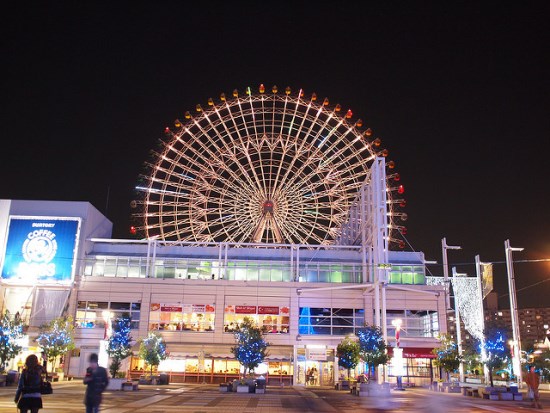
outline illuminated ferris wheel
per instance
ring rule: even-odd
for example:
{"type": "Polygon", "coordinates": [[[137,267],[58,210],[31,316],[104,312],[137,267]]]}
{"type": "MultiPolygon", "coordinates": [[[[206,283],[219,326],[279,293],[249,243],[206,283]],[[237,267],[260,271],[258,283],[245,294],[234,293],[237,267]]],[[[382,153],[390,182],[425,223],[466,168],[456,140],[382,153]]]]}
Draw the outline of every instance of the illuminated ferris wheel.
{"type": "MultiPolygon", "coordinates": [[[[173,128],[167,128],[159,150],[154,152],[143,178],[145,184],[136,187],[141,196],[132,203],[137,212],[133,214],[137,224],[134,229],[145,238],[199,242],[273,243],[284,244],[332,244],[337,238],[360,188],[368,178],[369,167],[376,158],[387,154],[369,128],[364,129],[361,119],[353,120],[352,110],[342,111],[340,105],[330,105],[328,98],[318,102],[316,93],[306,97],[301,89],[295,94],[287,87],[281,94],[275,85],[269,92],[261,84],[257,93],[248,88],[242,95],[236,89],[230,97],[222,93],[219,100],[209,99],[206,106],[197,105],[194,113],[185,112],[185,121],[176,120],[173,128]]],[[[395,184],[400,175],[388,173],[388,211],[392,212],[398,205],[404,206],[404,201],[392,199],[392,193],[402,192],[402,186],[395,184]]],[[[406,214],[390,214],[390,241],[395,241],[395,230],[403,234],[405,228],[394,223],[395,217],[406,218],[406,214]]],[[[393,169],[393,162],[386,162],[387,168],[393,169]]]]}

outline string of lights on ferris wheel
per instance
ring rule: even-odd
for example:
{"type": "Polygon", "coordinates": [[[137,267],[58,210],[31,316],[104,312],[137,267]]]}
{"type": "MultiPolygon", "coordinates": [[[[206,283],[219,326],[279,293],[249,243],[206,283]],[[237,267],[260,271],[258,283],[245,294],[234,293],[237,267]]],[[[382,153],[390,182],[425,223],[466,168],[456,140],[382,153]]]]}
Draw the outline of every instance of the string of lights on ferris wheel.
{"type": "MultiPolygon", "coordinates": [[[[165,138],[160,141],[160,149],[154,152],[140,183],[136,188],[138,196],[131,204],[135,209],[133,231],[150,239],[202,242],[241,242],[292,244],[332,244],[336,240],[359,190],[368,180],[370,167],[377,157],[388,157],[388,150],[380,148],[381,141],[370,128],[364,129],[362,119],[354,120],[352,110],[342,111],[341,104],[331,105],[327,97],[320,104],[315,93],[307,97],[302,89],[293,94],[289,86],[281,94],[275,85],[270,93],[261,84],[255,93],[248,87],[243,95],[236,89],[229,97],[222,93],[216,103],[211,97],[205,107],[197,103],[194,114],[186,111],[183,122],[176,118],[173,128],[165,128],[165,138]]],[[[395,163],[389,160],[387,167],[387,191],[388,241],[404,249],[405,244],[401,236],[407,232],[403,224],[408,215],[400,209],[406,206],[399,174],[394,172],[395,163]]]]}

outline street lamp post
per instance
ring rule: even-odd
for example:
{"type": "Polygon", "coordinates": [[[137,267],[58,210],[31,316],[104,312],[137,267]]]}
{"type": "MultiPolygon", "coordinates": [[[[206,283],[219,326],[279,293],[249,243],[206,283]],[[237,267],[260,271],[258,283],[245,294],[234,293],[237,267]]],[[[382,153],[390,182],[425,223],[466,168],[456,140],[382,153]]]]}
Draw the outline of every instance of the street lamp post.
{"type": "Polygon", "coordinates": [[[397,385],[396,390],[404,390],[402,385],[403,367],[403,350],[400,346],[400,331],[402,323],[402,319],[392,319],[392,324],[395,328],[395,334],[396,346],[394,347],[392,364],[393,366],[395,376],[396,374],[397,385]]]}
{"type": "MultiPolygon", "coordinates": [[[[452,309],[450,305],[450,282],[449,278],[448,269],[447,250],[460,250],[462,246],[449,246],[446,242],[446,238],[443,238],[441,242],[442,248],[443,269],[444,281],[445,303],[446,307],[445,314],[445,321],[447,321],[448,310],[452,309]]],[[[458,351],[460,356],[462,355],[461,335],[460,324],[460,319],[457,306],[456,299],[456,293],[455,295],[455,310],[456,334],[458,351]]],[[[463,365],[461,361],[459,371],[460,377],[460,381],[464,382],[464,376],[463,365]]]]}
{"type": "Polygon", "coordinates": [[[520,355],[521,343],[518,314],[516,290],[515,281],[512,258],[512,252],[517,251],[523,251],[523,248],[514,248],[510,246],[510,241],[506,239],[505,244],[506,259],[508,280],[510,301],[511,319],[512,323],[513,343],[512,365],[516,373],[518,387],[522,388],[522,376],[520,355]]]}
{"type": "Polygon", "coordinates": [[[511,368],[510,373],[510,381],[514,380],[513,379],[514,373],[514,360],[515,348],[515,344],[514,340],[509,340],[508,343],[510,347],[510,349],[512,360],[511,368]]]}

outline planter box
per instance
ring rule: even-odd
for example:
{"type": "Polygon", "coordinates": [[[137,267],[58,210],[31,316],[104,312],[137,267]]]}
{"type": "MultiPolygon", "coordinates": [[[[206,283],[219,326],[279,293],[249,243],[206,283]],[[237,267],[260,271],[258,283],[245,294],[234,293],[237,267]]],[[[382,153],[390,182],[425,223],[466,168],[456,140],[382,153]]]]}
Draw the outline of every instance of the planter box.
{"type": "Polygon", "coordinates": [[[122,390],[122,386],[127,380],[124,378],[111,378],[110,377],[108,387],[107,385],[106,390],[122,390]]]}
{"type": "Polygon", "coordinates": [[[490,400],[499,400],[499,395],[497,394],[490,394],[489,397],[490,400]]]}
{"type": "Polygon", "coordinates": [[[501,394],[500,392],[500,400],[506,401],[510,401],[514,399],[513,397],[513,393],[506,392],[502,392],[501,394]]]}
{"type": "Polygon", "coordinates": [[[523,394],[521,393],[515,393],[513,396],[514,400],[523,400],[523,394]]]}
{"type": "Polygon", "coordinates": [[[237,389],[236,392],[239,393],[249,393],[249,385],[247,384],[245,385],[237,385],[237,389]]]}
{"type": "Polygon", "coordinates": [[[121,390],[124,391],[137,391],[139,387],[138,386],[138,382],[127,381],[123,383],[122,384],[121,390]]]}

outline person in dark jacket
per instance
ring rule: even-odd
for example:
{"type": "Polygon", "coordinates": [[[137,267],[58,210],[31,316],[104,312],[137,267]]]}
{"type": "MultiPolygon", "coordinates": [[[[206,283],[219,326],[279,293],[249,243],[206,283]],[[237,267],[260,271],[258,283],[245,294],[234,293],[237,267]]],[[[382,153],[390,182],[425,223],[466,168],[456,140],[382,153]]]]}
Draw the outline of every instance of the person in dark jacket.
{"type": "Polygon", "coordinates": [[[105,368],[98,365],[98,356],[96,353],[92,353],[89,357],[89,366],[86,371],[86,374],[83,381],[87,386],[85,396],[84,403],[86,407],[86,413],[99,413],[99,408],[102,401],[102,394],[109,382],[107,371],[105,368]]]}
{"type": "Polygon", "coordinates": [[[42,380],[42,368],[39,363],[37,355],[31,354],[26,358],[25,367],[20,376],[14,400],[21,413],[37,413],[43,407],[40,389],[42,380]]]}

